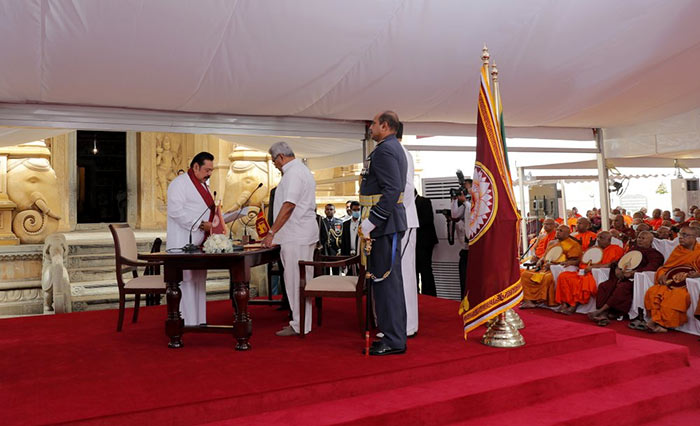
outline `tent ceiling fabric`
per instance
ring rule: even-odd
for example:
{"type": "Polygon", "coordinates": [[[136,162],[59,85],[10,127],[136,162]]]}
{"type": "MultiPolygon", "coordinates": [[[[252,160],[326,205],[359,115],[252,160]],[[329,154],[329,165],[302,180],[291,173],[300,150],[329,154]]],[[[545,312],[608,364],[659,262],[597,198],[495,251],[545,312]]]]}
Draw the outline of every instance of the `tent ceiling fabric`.
{"type": "Polygon", "coordinates": [[[5,146],[11,146],[44,139],[57,136],[68,133],[73,130],[69,129],[65,129],[19,128],[0,127],[0,147],[5,146]]]}
{"type": "Polygon", "coordinates": [[[700,83],[696,69],[700,59],[700,2],[693,0],[542,0],[489,2],[397,0],[331,0],[241,0],[237,1],[135,0],[105,1],[0,0],[0,56],[6,65],[0,72],[0,103],[41,103],[78,106],[99,106],[196,113],[298,117],[364,121],[383,108],[395,109],[404,122],[474,125],[481,49],[485,41],[498,65],[507,125],[527,127],[620,127],[660,119],[700,107],[700,83]]]}
{"type": "MultiPolygon", "coordinates": [[[[675,157],[649,156],[647,157],[623,158],[606,158],[606,164],[608,168],[628,167],[633,168],[676,168],[675,157]]],[[[587,160],[585,161],[548,164],[529,166],[524,166],[523,170],[562,170],[597,169],[597,160],[587,160]]],[[[678,166],[685,168],[700,168],[700,158],[678,158],[678,166]]]]}

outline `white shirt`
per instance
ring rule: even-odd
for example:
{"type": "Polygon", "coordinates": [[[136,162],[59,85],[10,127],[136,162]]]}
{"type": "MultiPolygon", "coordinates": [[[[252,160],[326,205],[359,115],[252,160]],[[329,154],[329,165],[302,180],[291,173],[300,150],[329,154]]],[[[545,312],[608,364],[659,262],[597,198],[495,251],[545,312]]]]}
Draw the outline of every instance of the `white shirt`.
{"type": "Polygon", "coordinates": [[[209,221],[209,212],[202,214],[207,208],[206,203],[194,185],[188,174],[185,173],[178,176],[169,184],[167,192],[167,232],[166,249],[180,248],[189,242],[190,229],[194,227],[192,234],[192,243],[198,245],[202,243],[205,236],[205,232],[199,229],[199,224],[203,221],[209,221]]]}
{"type": "Polygon", "coordinates": [[[412,156],[407,149],[402,146],[406,155],[407,163],[407,172],[406,183],[403,198],[403,206],[404,204],[408,230],[409,229],[419,227],[419,223],[415,204],[414,183],[414,165],[412,156]]]}
{"type": "Polygon", "coordinates": [[[282,166],[282,177],[275,193],[275,201],[273,209],[274,215],[277,221],[282,205],[286,202],[294,203],[295,207],[290,217],[278,232],[274,235],[273,242],[279,244],[289,244],[308,245],[317,242],[319,234],[316,218],[316,207],[315,196],[316,184],[310,171],[299,159],[295,159],[282,166]]]}
{"type": "Polygon", "coordinates": [[[466,231],[470,225],[471,202],[467,200],[460,207],[456,199],[451,201],[451,215],[453,220],[458,221],[455,225],[457,243],[462,249],[467,250],[469,249],[469,245],[465,238],[467,233],[466,231]]]}
{"type": "Polygon", "coordinates": [[[356,245],[357,235],[360,222],[359,218],[357,220],[350,219],[350,248],[355,254],[357,250],[356,245]]]}

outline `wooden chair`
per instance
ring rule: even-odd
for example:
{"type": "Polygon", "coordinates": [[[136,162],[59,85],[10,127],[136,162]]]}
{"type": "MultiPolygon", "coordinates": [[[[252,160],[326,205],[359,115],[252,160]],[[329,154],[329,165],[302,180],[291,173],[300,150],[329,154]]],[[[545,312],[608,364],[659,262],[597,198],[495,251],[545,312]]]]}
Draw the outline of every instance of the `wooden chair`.
{"type": "Polygon", "coordinates": [[[137,267],[155,267],[160,268],[161,262],[154,262],[138,261],[139,258],[135,236],[128,224],[110,224],[109,228],[114,239],[115,249],[117,282],[119,290],[119,311],[117,331],[121,331],[124,317],[126,294],[134,294],[134,311],[132,322],[137,323],[141,294],[165,294],[166,288],[162,275],[148,275],[138,276],[137,267]],[[133,278],[125,283],[122,275],[128,272],[132,272],[133,278]]]}
{"type": "Polygon", "coordinates": [[[362,335],[364,335],[363,308],[362,302],[365,291],[365,268],[360,263],[360,255],[350,257],[342,256],[320,256],[319,260],[309,261],[299,261],[300,273],[300,337],[304,338],[305,332],[304,328],[305,320],[305,301],[307,297],[315,297],[317,310],[317,325],[321,327],[322,319],[322,297],[355,298],[358,323],[362,335]],[[360,264],[359,276],[320,275],[324,268],[338,268],[350,266],[360,264]],[[306,266],[314,266],[314,277],[307,281],[306,272],[306,266]]]}
{"type": "MultiPolygon", "coordinates": [[[[160,305],[160,294],[146,294],[146,306],[160,305]]],[[[144,271],[144,275],[160,275],[160,265],[155,265],[146,267],[144,271]]],[[[162,242],[161,238],[155,238],[151,248],[150,253],[157,253],[161,251],[162,242]]]]}

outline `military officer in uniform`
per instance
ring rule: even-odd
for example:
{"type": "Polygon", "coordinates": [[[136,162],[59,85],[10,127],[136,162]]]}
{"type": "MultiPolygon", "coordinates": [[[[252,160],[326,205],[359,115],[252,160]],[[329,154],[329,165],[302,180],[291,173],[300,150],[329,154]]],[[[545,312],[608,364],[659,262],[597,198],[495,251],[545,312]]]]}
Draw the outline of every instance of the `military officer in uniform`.
{"type": "Polygon", "coordinates": [[[396,137],[396,133],[399,127],[399,118],[394,112],[386,111],[375,116],[370,127],[371,136],[378,144],[370,155],[368,168],[363,175],[360,191],[360,202],[363,207],[363,219],[360,226],[361,234],[372,239],[372,247],[369,262],[369,271],[372,276],[372,286],[378,326],[383,334],[382,339],[372,344],[369,355],[387,355],[404,353],[406,349],[406,337],[407,318],[401,268],[401,240],[407,228],[406,214],[403,202],[403,191],[406,185],[407,165],[406,155],[396,137]]]}

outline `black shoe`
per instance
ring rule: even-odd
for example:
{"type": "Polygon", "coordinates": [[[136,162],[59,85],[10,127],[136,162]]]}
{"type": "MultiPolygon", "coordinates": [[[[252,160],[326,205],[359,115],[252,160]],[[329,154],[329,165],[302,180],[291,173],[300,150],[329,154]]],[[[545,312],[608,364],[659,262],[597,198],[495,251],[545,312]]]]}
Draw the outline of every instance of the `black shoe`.
{"type": "Polygon", "coordinates": [[[377,346],[371,347],[369,353],[370,356],[380,356],[387,355],[402,354],[406,352],[406,348],[393,348],[385,344],[380,342],[377,346]]]}
{"type": "Polygon", "coordinates": [[[414,332],[413,334],[407,335],[407,338],[415,338],[417,336],[418,332],[418,331],[414,332]]]}

